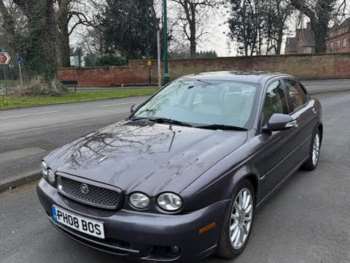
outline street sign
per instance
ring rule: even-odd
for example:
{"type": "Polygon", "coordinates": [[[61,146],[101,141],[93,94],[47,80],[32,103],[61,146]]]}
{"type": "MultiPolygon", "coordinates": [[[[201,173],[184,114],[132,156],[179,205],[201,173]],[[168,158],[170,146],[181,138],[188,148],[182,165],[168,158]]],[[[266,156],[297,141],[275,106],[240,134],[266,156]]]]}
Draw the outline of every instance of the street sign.
{"type": "Polygon", "coordinates": [[[0,65],[7,65],[9,64],[11,60],[11,55],[10,57],[9,53],[5,52],[0,52],[0,65]]]}

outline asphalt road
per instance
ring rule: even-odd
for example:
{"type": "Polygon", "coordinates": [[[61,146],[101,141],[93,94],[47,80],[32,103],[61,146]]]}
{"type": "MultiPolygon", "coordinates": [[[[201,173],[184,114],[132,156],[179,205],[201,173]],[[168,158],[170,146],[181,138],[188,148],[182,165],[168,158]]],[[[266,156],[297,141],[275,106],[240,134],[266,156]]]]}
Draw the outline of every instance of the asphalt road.
{"type": "MultiPolygon", "coordinates": [[[[350,263],[350,164],[349,160],[350,152],[350,92],[323,95],[319,96],[324,107],[325,137],[319,169],[313,173],[298,172],[262,207],[257,216],[251,240],[244,254],[233,262],[240,263],[350,263]]],[[[91,263],[96,262],[113,263],[125,261],[86,248],[69,240],[50,225],[39,204],[34,190],[36,184],[31,184],[12,191],[0,194],[0,263],[73,263],[78,262],[91,263]]],[[[48,119],[61,128],[56,132],[50,127],[17,131],[30,140],[34,134],[38,139],[42,135],[43,146],[38,146],[51,148],[66,141],[64,134],[74,131],[77,136],[81,130],[85,130],[83,126],[65,131],[65,125],[56,123],[59,119],[56,112],[42,118],[48,119]],[[53,134],[44,136],[42,132],[51,130],[53,134]]],[[[89,128],[93,128],[118,118],[125,113],[127,105],[112,107],[109,117],[89,116],[83,111],[87,109],[81,106],[82,120],[73,120],[74,124],[82,122],[89,128]],[[87,119],[95,118],[95,123],[89,127],[87,119]]],[[[11,150],[13,142],[19,147],[27,141],[17,142],[13,141],[17,135],[11,135],[8,142],[2,137],[1,147],[5,144],[6,149],[11,150]]],[[[226,262],[212,257],[204,262],[209,263],[226,262]]],[[[102,107],[106,102],[96,103],[95,107],[102,107]]],[[[103,108],[99,111],[110,111],[103,108]]],[[[3,125],[0,129],[4,134],[3,125]]]]}
{"type": "Polygon", "coordinates": [[[141,97],[124,99],[61,105],[4,111],[0,111],[0,181],[9,179],[15,176],[26,174],[39,169],[40,161],[46,154],[54,149],[97,129],[122,119],[126,117],[130,111],[131,105],[140,103],[146,99],[141,97]]]}

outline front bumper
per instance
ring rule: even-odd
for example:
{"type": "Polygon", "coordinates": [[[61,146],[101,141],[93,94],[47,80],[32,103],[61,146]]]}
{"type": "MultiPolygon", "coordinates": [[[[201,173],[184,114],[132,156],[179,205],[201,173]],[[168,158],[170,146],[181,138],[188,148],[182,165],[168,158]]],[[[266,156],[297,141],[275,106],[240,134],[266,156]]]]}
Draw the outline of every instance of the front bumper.
{"type": "Polygon", "coordinates": [[[135,212],[126,210],[112,211],[106,211],[82,205],[67,199],[58,194],[57,190],[44,180],[40,180],[37,190],[40,201],[50,219],[52,205],[56,205],[77,214],[103,222],[105,227],[106,239],[102,241],[57,224],[51,220],[56,227],[75,240],[86,245],[98,250],[120,256],[124,256],[137,259],[144,261],[167,262],[186,262],[207,257],[215,251],[223,222],[226,209],[228,205],[229,201],[218,202],[200,210],[188,214],[180,215],[166,215],[135,212]],[[199,231],[210,224],[215,227],[207,231],[199,231]],[[172,249],[176,245],[180,250],[175,253],[172,249]]]}

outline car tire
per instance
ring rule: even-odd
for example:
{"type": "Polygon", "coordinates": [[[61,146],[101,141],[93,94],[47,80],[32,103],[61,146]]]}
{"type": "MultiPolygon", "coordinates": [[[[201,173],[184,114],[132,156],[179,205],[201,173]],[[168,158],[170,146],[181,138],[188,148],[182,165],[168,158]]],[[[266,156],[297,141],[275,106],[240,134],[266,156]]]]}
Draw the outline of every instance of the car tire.
{"type": "Polygon", "coordinates": [[[302,169],[309,171],[312,171],[316,169],[319,163],[321,149],[322,139],[321,133],[319,129],[318,129],[314,132],[313,136],[312,141],[309,152],[309,157],[306,161],[302,166],[302,169]]]}
{"type": "Polygon", "coordinates": [[[233,195],[233,197],[226,214],[224,223],[222,228],[217,251],[217,256],[226,259],[232,259],[240,255],[244,250],[249,240],[249,239],[254,221],[255,211],[255,199],[254,188],[251,183],[247,180],[243,180],[236,186],[233,195]],[[246,199],[247,204],[243,206],[243,209],[239,209],[243,197],[245,196],[251,200],[247,201],[246,199]],[[242,238],[242,242],[237,242],[237,235],[242,238]]]}

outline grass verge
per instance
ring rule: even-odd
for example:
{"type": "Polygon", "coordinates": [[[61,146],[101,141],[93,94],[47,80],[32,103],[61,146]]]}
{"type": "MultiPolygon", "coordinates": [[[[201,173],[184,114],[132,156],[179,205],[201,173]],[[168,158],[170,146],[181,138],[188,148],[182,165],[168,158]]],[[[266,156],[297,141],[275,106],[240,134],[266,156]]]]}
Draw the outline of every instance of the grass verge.
{"type": "Polygon", "coordinates": [[[0,110],[17,108],[21,108],[39,106],[56,104],[60,104],[80,102],[84,102],[100,100],[112,99],[116,99],[140,96],[149,96],[156,92],[158,88],[125,88],[121,89],[108,90],[94,91],[79,91],[76,93],[71,92],[67,94],[60,96],[26,96],[20,97],[12,96],[4,97],[0,96],[0,110]]]}

